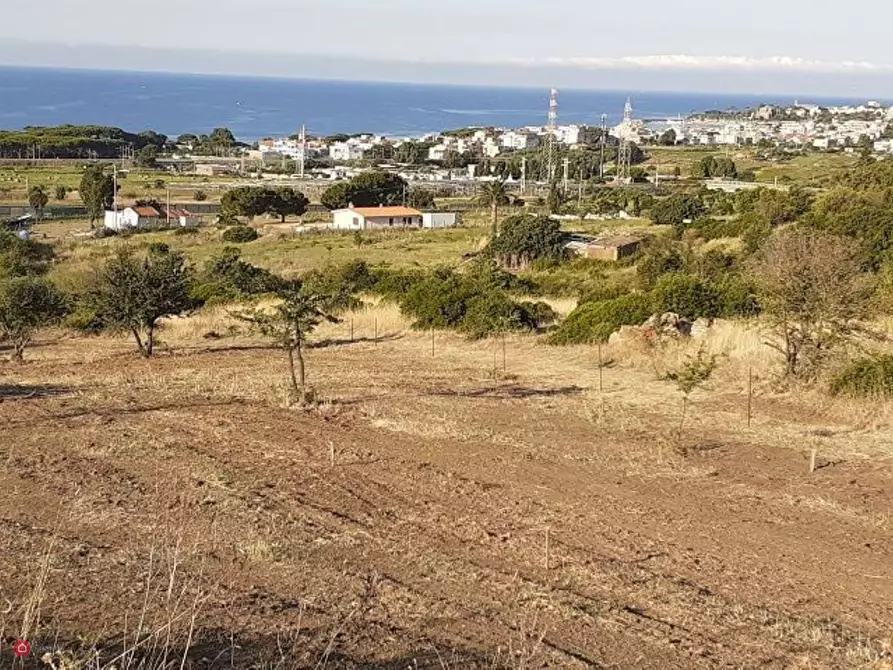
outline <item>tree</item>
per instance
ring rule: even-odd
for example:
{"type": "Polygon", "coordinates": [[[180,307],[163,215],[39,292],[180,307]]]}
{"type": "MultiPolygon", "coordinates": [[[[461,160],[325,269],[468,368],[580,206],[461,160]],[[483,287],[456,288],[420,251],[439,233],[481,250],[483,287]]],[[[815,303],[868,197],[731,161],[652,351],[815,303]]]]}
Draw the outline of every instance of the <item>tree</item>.
{"type": "Polygon", "coordinates": [[[95,284],[88,298],[96,312],[98,318],[105,328],[130,331],[133,335],[140,353],[147,358],[153,355],[158,321],[163,318],[182,314],[192,307],[189,291],[191,272],[182,254],[171,250],[163,243],[152,244],[145,258],[139,259],[129,248],[120,248],[113,257],[109,259],[96,278],[95,284]]]}
{"type": "Polygon", "coordinates": [[[150,144],[142,148],[135,153],[134,160],[135,165],[139,167],[154,169],[157,165],[157,160],[158,150],[156,146],[150,144]]]}
{"type": "Polygon", "coordinates": [[[194,192],[193,199],[197,202],[202,202],[206,201],[208,197],[206,192],[202,190],[197,190],[194,192]]]}
{"type": "Polygon", "coordinates": [[[41,218],[43,210],[49,201],[49,197],[46,192],[43,186],[36,185],[30,187],[28,191],[28,199],[30,207],[36,212],[39,218],[41,218]]]}
{"type": "Polygon", "coordinates": [[[322,204],[331,210],[344,208],[352,205],[358,207],[373,207],[381,205],[388,206],[403,204],[408,192],[408,184],[403,178],[396,174],[377,170],[362,173],[348,181],[336,184],[324,191],[321,197],[322,204]]]}
{"type": "Polygon", "coordinates": [[[261,187],[241,186],[226,192],[221,199],[221,210],[223,215],[227,217],[245,216],[251,219],[269,211],[275,194],[268,188],[261,187]]]}
{"type": "Polygon", "coordinates": [[[843,343],[858,330],[857,320],[868,315],[870,291],[857,259],[859,249],[851,240],[809,230],[787,229],[777,231],[764,247],[762,256],[754,267],[754,279],[762,289],[764,306],[780,339],[767,344],[784,355],[786,375],[813,378],[836,346],[843,343]]]}
{"type": "Polygon", "coordinates": [[[436,208],[436,205],[434,195],[430,190],[422,188],[413,188],[409,191],[408,202],[408,206],[415,209],[421,210],[432,209],[436,208]]]}
{"type": "Polygon", "coordinates": [[[69,189],[64,185],[57,185],[54,191],[54,195],[56,200],[63,201],[66,199],[69,189]]]}
{"type": "Polygon", "coordinates": [[[306,371],[303,348],[308,336],[323,322],[338,322],[337,318],[330,312],[331,296],[309,291],[298,280],[277,291],[279,302],[271,311],[257,308],[236,313],[235,317],[250,324],[255,331],[271,340],[287,354],[292,389],[296,397],[305,402],[310,398],[306,386],[306,371]]]}
{"type": "Polygon", "coordinates": [[[280,217],[282,223],[285,223],[286,216],[301,216],[306,212],[309,201],[301,191],[288,187],[280,187],[271,191],[268,197],[269,202],[267,211],[272,214],[280,217]]]}
{"type": "Polygon", "coordinates": [[[737,174],[737,169],[734,161],[724,156],[716,157],[711,155],[703,158],[692,167],[692,176],[696,178],[734,178],[737,174]]]}
{"type": "Polygon", "coordinates": [[[679,225],[688,220],[693,221],[703,215],[706,209],[702,201],[698,196],[691,194],[678,193],[666,198],[655,202],[651,211],[651,217],[654,223],[662,225],[679,225]]]}
{"type": "Polygon", "coordinates": [[[0,229],[0,280],[11,277],[26,276],[38,276],[46,273],[50,263],[54,257],[53,246],[30,239],[22,239],[12,232],[0,229]]]}
{"type": "Polygon", "coordinates": [[[513,267],[524,266],[536,260],[546,260],[559,261],[567,258],[567,251],[564,245],[564,238],[558,222],[546,217],[526,214],[509,217],[503,223],[498,235],[490,241],[489,251],[501,264],[513,267]]]}
{"type": "Polygon", "coordinates": [[[506,189],[505,182],[500,180],[485,182],[479,188],[478,199],[482,206],[486,206],[490,207],[491,213],[491,228],[492,236],[495,238],[499,231],[498,218],[499,208],[509,204],[510,200],[506,189]]]}
{"type": "Polygon", "coordinates": [[[674,129],[670,128],[660,135],[658,140],[658,144],[662,146],[675,146],[677,139],[677,135],[674,129]]]}
{"type": "Polygon", "coordinates": [[[550,214],[558,214],[560,213],[564,203],[564,195],[559,186],[557,181],[553,181],[550,185],[546,201],[546,205],[547,209],[550,214]]]}
{"type": "Polygon", "coordinates": [[[687,406],[690,394],[696,389],[708,381],[716,368],[716,355],[707,356],[702,346],[694,357],[689,356],[687,361],[678,369],[667,373],[666,379],[675,383],[678,389],[683,395],[682,409],[679,427],[679,438],[683,432],[687,406]]]}
{"type": "Polygon", "coordinates": [[[103,217],[105,211],[111,208],[114,196],[114,181],[112,175],[106,174],[102,165],[94,164],[86,167],[79,186],[79,194],[88,212],[92,229],[96,220],[103,217]]]}
{"type": "Polygon", "coordinates": [[[13,346],[11,361],[22,362],[25,348],[37,330],[51,325],[59,321],[66,314],[66,302],[63,296],[52,283],[42,278],[23,276],[0,281],[0,340],[9,340],[13,346]]]}

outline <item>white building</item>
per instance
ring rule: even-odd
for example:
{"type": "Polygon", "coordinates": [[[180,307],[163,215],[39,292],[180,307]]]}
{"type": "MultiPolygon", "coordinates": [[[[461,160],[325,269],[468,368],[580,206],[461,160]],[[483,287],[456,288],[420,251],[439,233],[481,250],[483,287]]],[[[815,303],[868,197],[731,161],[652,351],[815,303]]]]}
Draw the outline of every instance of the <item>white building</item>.
{"type": "Polygon", "coordinates": [[[105,211],[104,220],[104,227],[117,231],[163,225],[181,226],[182,227],[199,225],[200,219],[185,209],[181,208],[159,209],[147,205],[141,206],[127,207],[117,211],[105,211]]]}
{"type": "Polygon", "coordinates": [[[500,139],[502,146],[508,149],[519,150],[534,148],[539,145],[540,139],[537,135],[527,132],[520,132],[511,130],[504,133],[500,139]]]}
{"type": "Polygon", "coordinates": [[[394,206],[396,207],[353,207],[333,211],[333,228],[341,230],[359,230],[397,228],[421,228],[423,224],[423,216],[420,211],[406,207],[394,206]]]}
{"type": "Polygon", "coordinates": [[[365,150],[358,144],[347,142],[340,142],[332,144],[329,148],[329,156],[335,161],[342,161],[361,160],[365,154],[365,150]]]}

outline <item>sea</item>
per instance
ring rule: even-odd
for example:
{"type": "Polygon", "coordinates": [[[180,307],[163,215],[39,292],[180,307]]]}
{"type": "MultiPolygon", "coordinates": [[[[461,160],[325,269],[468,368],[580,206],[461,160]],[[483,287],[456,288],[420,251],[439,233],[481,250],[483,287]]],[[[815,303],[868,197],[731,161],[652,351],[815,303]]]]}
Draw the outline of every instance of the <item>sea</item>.
{"type": "MultiPolygon", "coordinates": [[[[268,137],[282,137],[297,133],[303,124],[311,135],[370,133],[395,137],[416,137],[428,133],[470,126],[520,127],[546,124],[550,91],[546,89],[375,82],[336,81],[190,74],[0,67],[0,129],[67,124],[92,124],[113,126],[136,132],[150,129],[173,137],[185,133],[206,133],[217,127],[227,127],[242,141],[251,142],[268,137]]],[[[559,92],[559,124],[600,124],[603,113],[612,126],[620,120],[627,97],[632,101],[635,118],[656,121],[708,110],[741,109],[761,104],[788,104],[797,100],[797,95],[779,96],[707,93],[564,89],[559,92]]],[[[822,105],[862,102],[847,98],[813,98],[798,100],[822,105]]]]}

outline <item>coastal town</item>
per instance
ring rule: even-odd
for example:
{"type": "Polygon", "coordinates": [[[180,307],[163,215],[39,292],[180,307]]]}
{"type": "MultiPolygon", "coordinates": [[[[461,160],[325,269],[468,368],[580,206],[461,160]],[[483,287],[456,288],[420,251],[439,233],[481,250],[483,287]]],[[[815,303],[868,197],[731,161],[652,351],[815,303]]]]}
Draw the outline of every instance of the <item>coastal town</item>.
{"type": "MultiPolygon", "coordinates": [[[[637,146],[748,147],[772,148],[792,152],[812,151],[893,153],[893,109],[874,101],[858,105],[826,107],[802,102],[784,106],[765,105],[753,109],[703,113],[667,119],[637,119],[630,100],[619,123],[608,127],[605,115],[601,126],[551,123],[518,128],[476,127],[427,134],[417,137],[392,137],[370,134],[313,137],[305,131],[287,138],[264,138],[245,153],[247,157],[265,166],[288,160],[294,161],[297,168],[309,166],[313,176],[333,179],[346,178],[368,164],[427,165],[421,175],[430,180],[465,180],[488,177],[474,167],[482,162],[502,160],[553,144],[571,151],[602,147],[620,147],[625,141],[637,146]]],[[[616,174],[616,165],[602,165],[600,176],[616,174]]],[[[186,158],[190,147],[180,146],[186,158]]]]}

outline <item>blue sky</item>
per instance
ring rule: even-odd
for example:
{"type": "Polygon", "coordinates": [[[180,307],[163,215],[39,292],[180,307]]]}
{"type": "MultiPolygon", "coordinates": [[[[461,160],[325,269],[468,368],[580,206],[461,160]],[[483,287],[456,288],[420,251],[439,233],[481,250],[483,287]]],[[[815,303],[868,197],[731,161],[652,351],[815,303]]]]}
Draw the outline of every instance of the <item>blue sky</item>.
{"type": "Polygon", "coordinates": [[[831,5],[820,0],[749,0],[745,4],[699,0],[639,0],[635,3],[584,0],[192,0],[93,0],[82,4],[67,0],[13,0],[0,27],[0,64],[154,69],[244,74],[483,83],[610,87],[629,82],[629,87],[676,88],[724,91],[893,94],[893,56],[887,47],[893,4],[879,0],[855,0],[831,5]],[[22,26],[41,26],[23,39],[22,26]]]}

